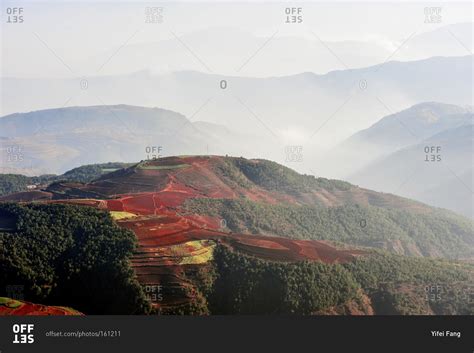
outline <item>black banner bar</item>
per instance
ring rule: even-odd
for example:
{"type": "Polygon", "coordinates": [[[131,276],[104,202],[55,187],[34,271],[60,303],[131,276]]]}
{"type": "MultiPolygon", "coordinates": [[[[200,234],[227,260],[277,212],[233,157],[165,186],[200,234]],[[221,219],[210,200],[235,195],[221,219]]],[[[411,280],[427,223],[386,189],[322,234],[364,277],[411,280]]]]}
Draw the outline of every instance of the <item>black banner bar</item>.
{"type": "Polygon", "coordinates": [[[467,316],[429,316],[405,317],[400,316],[350,317],[327,317],[246,316],[180,317],[146,316],[88,316],[86,317],[0,317],[0,353],[21,352],[59,352],[63,353],[84,352],[141,352],[151,350],[155,352],[198,352],[238,350],[245,352],[260,350],[262,352],[280,351],[297,352],[304,350],[315,352],[444,352],[474,352],[474,318],[467,316]]]}

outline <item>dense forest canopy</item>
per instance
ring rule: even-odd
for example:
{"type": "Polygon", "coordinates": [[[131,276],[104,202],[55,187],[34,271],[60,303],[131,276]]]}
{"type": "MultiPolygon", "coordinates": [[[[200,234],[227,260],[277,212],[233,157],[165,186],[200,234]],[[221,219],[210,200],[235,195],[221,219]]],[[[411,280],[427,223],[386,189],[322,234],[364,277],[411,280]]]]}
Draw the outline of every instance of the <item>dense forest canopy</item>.
{"type": "Polygon", "coordinates": [[[27,300],[40,303],[69,306],[87,314],[133,314],[146,313],[149,309],[142,290],[135,278],[129,260],[135,247],[135,237],[133,233],[117,226],[108,213],[93,208],[54,204],[32,204],[26,205],[3,203],[0,207],[0,217],[2,221],[0,236],[0,296],[6,296],[6,286],[11,285],[24,285],[24,295],[27,300]]]}
{"type": "Polygon", "coordinates": [[[470,298],[473,285],[473,266],[464,264],[457,264],[439,260],[407,257],[391,254],[381,251],[374,251],[369,255],[348,263],[330,265],[317,262],[276,262],[263,260],[234,251],[223,245],[219,245],[215,248],[212,269],[207,271],[211,284],[200,292],[207,299],[201,302],[201,309],[214,314],[314,314],[330,309],[340,309],[349,302],[364,303],[364,296],[370,299],[364,304],[371,306],[376,314],[396,314],[400,315],[421,314],[447,314],[470,315],[474,314],[474,304],[470,298]]]}
{"type": "Polygon", "coordinates": [[[203,213],[225,219],[227,227],[234,232],[246,232],[258,234],[271,234],[298,239],[331,240],[361,246],[369,246],[391,250],[400,254],[426,256],[456,258],[473,257],[474,241],[471,221],[455,215],[448,215],[442,212],[415,215],[407,211],[352,204],[330,208],[306,205],[301,206],[286,204],[266,204],[243,199],[222,199],[196,198],[186,202],[187,211],[203,213]],[[456,219],[457,223],[453,224],[452,219],[456,219]]]}
{"type": "Polygon", "coordinates": [[[303,192],[308,192],[323,188],[329,190],[347,190],[354,186],[349,183],[344,181],[312,176],[313,175],[302,175],[291,169],[275,162],[261,159],[248,159],[242,158],[226,157],[222,163],[218,165],[218,169],[222,175],[226,176],[237,184],[244,187],[249,187],[253,184],[260,186],[268,190],[275,190],[292,194],[303,192]]]}

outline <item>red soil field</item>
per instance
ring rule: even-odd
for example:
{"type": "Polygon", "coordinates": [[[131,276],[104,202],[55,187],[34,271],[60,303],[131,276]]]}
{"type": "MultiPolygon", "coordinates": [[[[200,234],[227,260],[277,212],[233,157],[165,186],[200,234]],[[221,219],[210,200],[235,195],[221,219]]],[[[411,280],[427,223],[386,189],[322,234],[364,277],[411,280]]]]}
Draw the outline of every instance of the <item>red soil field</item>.
{"type": "Polygon", "coordinates": [[[6,298],[0,298],[0,316],[48,316],[55,315],[53,316],[70,315],[84,315],[70,308],[53,306],[49,306],[27,302],[6,298]]]}

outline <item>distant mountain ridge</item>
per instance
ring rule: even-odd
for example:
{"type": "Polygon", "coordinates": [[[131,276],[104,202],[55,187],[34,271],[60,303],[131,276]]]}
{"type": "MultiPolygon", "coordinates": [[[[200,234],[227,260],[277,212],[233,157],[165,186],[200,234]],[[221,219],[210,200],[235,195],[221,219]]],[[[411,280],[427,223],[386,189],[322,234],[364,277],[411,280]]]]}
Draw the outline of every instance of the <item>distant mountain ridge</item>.
{"type": "MultiPolygon", "coordinates": [[[[472,22],[442,25],[432,30],[426,25],[427,31],[415,33],[404,45],[400,46],[404,38],[373,37],[369,38],[332,40],[315,31],[319,39],[313,35],[306,38],[300,35],[288,36],[268,30],[258,36],[243,29],[227,26],[211,27],[187,33],[176,33],[176,37],[192,49],[213,72],[220,72],[230,76],[243,65],[246,59],[264,43],[271,38],[267,46],[250,62],[239,70],[240,74],[250,77],[264,77],[289,75],[305,71],[309,71],[321,74],[347,67],[351,69],[370,66],[382,62],[392,55],[397,47],[399,47],[393,59],[401,61],[419,60],[435,56],[456,56],[465,55],[468,49],[472,51],[472,22]],[[335,60],[333,53],[337,55],[340,60],[335,60]]],[[[103,69],[104,75],[121,75],[132,71],[149,70],[159,73],[186,70],[201,70],[205,69],[201,63],[183,52],[182,44],[174,37],[166,39],[150,40],[146,42],[126,45],[120,48],[120,55],[116,55],[103,69]]],[[[72,67],[80,67],[85,72],[94,72],[97,68],[98,63],[111,56],[117,51],[119,47],[104,47],[86,60],[81,57],[69,57],[68,64],[72,67]]],[[[42,66],[46,65],[44,57],[36,58],[35,62],[28,62],[26,57],[11,57],[7,51],[5,55],[8,63],[20,60],[19,66],[24,68],[20,72],[25,76],[29,74],[41,75],[42,66]]]]}
{"type": "Polygon", "coordinates": [[[350,176],[369,163],[403,148],[420,142],[442,131],[474,123],[472,106],[463,107],[455,105],[436,102],[422,102],[402,111],[387,115],[368,128],[358,132],[346,140],[329,153],[327,159],[339,159],[346,162],[336,167],[334,173],[342,176],[350,176]]]}
{"type": "Polygon", "coordinates": [[[260,138],[266,138],[269,143],[281,142],[291,144],[309,143],[308,154],[312,145],[319,148],[332,145],[344,138],[377,121],[388,110],[378,99],[395,112],[421,102],[434,101],[460,105],[470,104],[470,74],[473,62],[473,55],[458,57],[435,57],[418,61],[405,62],[389,61],[385,63],[358,69],[333,71],[323,75],[308,73],[279,77],[255,78],[186,71],[164,74],[154,74],[143,72],[127,75],[88,77],[87,95],[81,89],[78,81],[70,79],[39,79],[35,80],[8,78],[3,78],[3,114],[58,107],[58,99],[68,101],[68,105],[93,106],[101,102],[107,105],[127,104],[149,107],[158,106],[181,113],[193,119],[224,125],[233,131],[243,133],[251,131],[260,138]],[[319,133],[315,139],[312,135],[332,114],[336,114],[324,126],[324,134],[319,133]],[[226,81],[226,89],[221,88],[221,81],[226,81]],[[27,94],[29,100],[19,99],[27,94]],[[288,130],[295,131],[295,134],[288,134],[288,130]],[[270,127],[271,134],[266,127],[270,127]]]}
{"type": "Polygon", "coordinates": [[[159,133],[172,133],[189,121],[182,114],[159,108],[149,108],[120,104],[122,105],[107,106],[99,105],[87,107],[67,107],[20,113],[16,113],[5,116],[0,119],[0,130],[9,137],[15,137],[30,136],[36,134],[44,134],[71,133],[94,132],[108,125],[116,131],[134,133],[146,133],[154,129],[159,129],[159,133]]]}
{"type": "Polygon", "coordinates": [[[363,168],[349,177],[350,181],[359,185],[373,188],[380,191],[389,191],[435,205],[435,206],[448,208],[460,213],[467,217],[474,218],[474,196],[472,192],[474,188],[474,182],[472,178],[474,146],[474,125],[470,124],[442,131],[416,144],[408,146],[377,160],[363,168]]]}
{"type": "Polygon", "coordinates": [[[429,137],[444,130],[471,123],[473,115],[472,107],[462,107],[454,105],[435,102],[424,102],[415,105],[405,110],[395,113],[383,118],[369,128],[361,131],[354,135],[353,138],[376,144],[387,144],[388,147],[400,148],[429,137]],[[388,131],[391,135],[387,136],[388,131]]]}
{"type": "Polygon", "coordinates": [[[112,106],[71,107],[12,114],[0,119],[2,165],[0,170],[4,173],[34,175],[60,173],[79,165],[105,163],[114,160],[126,162],[154,158],[165,154],[204,153],[236,153],[243,147],[238,145],[243,137],[233,133],[224,127],[210,123],[194,123],[181,114],[160,108],[148,108],[121,104],[112,106]]]}

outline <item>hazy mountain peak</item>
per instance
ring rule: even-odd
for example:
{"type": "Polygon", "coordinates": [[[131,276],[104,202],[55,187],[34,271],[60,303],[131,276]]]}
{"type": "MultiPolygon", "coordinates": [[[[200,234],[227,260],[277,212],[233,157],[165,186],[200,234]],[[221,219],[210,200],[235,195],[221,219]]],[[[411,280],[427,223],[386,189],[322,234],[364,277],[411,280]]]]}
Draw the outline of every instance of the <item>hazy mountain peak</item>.
{"type": "Polygon", "coordinates": [[[431,101],[432,102],[424,102],[416,104],[411,107],[400,112],[401,113],[408,111],[419,112],[429,112],[433,115],[452,114],[456,114],[469,112],[467,108],[452,104],[448,104],[439,102],[435,102],[431,101]]]}
{"type": "Polygon", "coordinates": [[[445,129],[463,125],[470,122],[472,118],[472,114],[471,110],[457,105],[434,102],[423,102],[396,113],[386,116],[370,127],[356,134],[355,136],[383,141],[387,139],[392,140],[403,137],[397,135],[397,130],[402,133],[404,139],[409,138],[418,139],[425,138],[445,129]]]}
{"type": "Polygon", "coordinates": [[[363,168],[370,163],[403,148],[417,144],[426,139],[441,132],[473,123],[472,107],[463,107],[456,105],[430,101],[416,104],[406,109],[386,116],[368,128],[360,131],[350,137],[333,150],[326,158],[330,160],[337,160],[354,161],[352,164],[348,162],[331,175],[341,175],[348,176],[363,168]]]}

